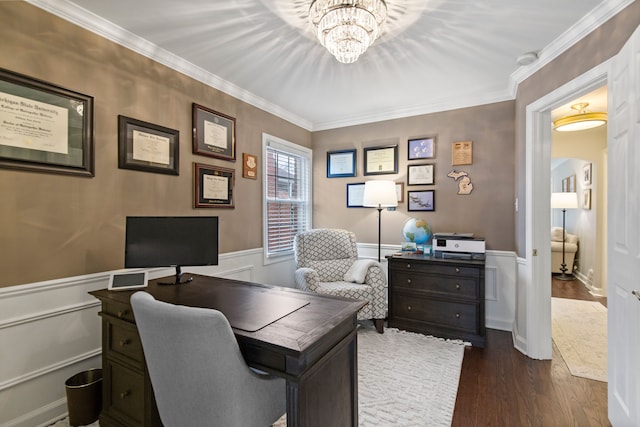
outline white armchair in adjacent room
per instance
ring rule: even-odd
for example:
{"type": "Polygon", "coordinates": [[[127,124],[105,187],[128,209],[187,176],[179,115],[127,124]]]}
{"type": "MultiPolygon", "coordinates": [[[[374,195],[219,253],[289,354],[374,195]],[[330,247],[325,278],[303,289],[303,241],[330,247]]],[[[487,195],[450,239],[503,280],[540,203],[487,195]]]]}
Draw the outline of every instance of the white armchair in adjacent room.
{"type": "Polygon", "coordinates": [[[578,250],[578,236],[568,233],[564,233],[563,227],[552,227],[551,232],[551,269],[552,273],[561,273],[561,266],[563,258],[563,236],[564,238],[565,262],[568,273],[572,273],[576,254],[578,250]]]}
{"type": "Polygon", "coordinates": [[[296,235],[294,242],[297,269],[295,273],[296,288],[319,293],[369,301],[357,314],[358,320],[373,319],[378,332],[383,333],[383,322],[387,314],[387,281],[385,273],[377,261],[368,259],[358,260],[356,239],[354,233],[346,230],[330,229],[314,229],[296,235]]]}

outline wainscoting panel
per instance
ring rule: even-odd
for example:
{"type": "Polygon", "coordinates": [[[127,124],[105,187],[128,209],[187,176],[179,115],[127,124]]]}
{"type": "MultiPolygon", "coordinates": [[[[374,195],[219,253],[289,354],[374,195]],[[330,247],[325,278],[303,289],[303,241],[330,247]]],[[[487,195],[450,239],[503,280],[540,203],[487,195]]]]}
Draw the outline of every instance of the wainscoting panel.
{"type": "MultiPolygon", "coordinates": [[[[98,314],[100,307],[99,301],[87,292],[108,287],[109,272],[16,286],[0,289],[0,411],[0,427],[23,427],[46,426],[65,416],[67,411],[64,382],[71,376],[88,369],[101,367],[101,320],[98,314]]],[[[262,248],[220,255],[218,266],[184,268],[185,272],[212,275],[289,287],[293,286],[293,273],[295,266],[291,256],[263,267],[262,248]]],[[[175,274],[175,269],[149,269],[149,275],[151,279],[175,274]]]]}

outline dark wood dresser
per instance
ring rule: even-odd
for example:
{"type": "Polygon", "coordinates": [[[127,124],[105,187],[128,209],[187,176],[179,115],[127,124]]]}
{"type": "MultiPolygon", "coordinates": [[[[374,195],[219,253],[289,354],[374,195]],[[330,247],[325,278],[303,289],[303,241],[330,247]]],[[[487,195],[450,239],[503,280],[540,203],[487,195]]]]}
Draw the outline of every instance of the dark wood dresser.
{"type": "Polygon", "coordinates": [[[388,256],[389,278],[389,307],[388,326],[410,331],[451,339],[459,339],[470,342],[475,346],[484,347],[485,341],[485,264],[483,260],[467,260],[408,254],[388,256]]]}

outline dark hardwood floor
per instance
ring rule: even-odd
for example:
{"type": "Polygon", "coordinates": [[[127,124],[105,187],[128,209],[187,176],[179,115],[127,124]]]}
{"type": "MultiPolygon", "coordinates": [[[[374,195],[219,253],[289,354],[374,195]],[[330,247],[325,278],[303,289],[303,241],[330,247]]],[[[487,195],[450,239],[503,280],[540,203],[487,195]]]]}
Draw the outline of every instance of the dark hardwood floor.
{"type": "MultiPolygon", "coordinates": [[[[543,361],[530,359],[514,348],[511,333],[488,329],[485,349],[466,347],[462,368],[452,426],[610,426],[607,415],[607,384],[571,375],[554,343],[552,359],[543,361]]],[[[600,301],[606,306],[606,298],[593,298],[579,281],[564,282],[552,279],[552,295],[556,297],[600,301]]]]}

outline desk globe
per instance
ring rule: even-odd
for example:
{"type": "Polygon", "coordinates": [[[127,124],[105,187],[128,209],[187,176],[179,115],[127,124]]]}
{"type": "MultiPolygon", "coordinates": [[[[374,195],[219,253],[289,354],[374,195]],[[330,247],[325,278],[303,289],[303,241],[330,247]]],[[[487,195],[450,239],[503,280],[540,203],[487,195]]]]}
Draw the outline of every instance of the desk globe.
{"type": "Polygon", "coordinates": [[[403,236],[406,241],[412,242],[416,243],[416,245],[421,247],[428,242],[432,235],[431,227],[425,220],[421,219],[413,218],[409,218],[404,224],[402,230],[403,236]]]}

